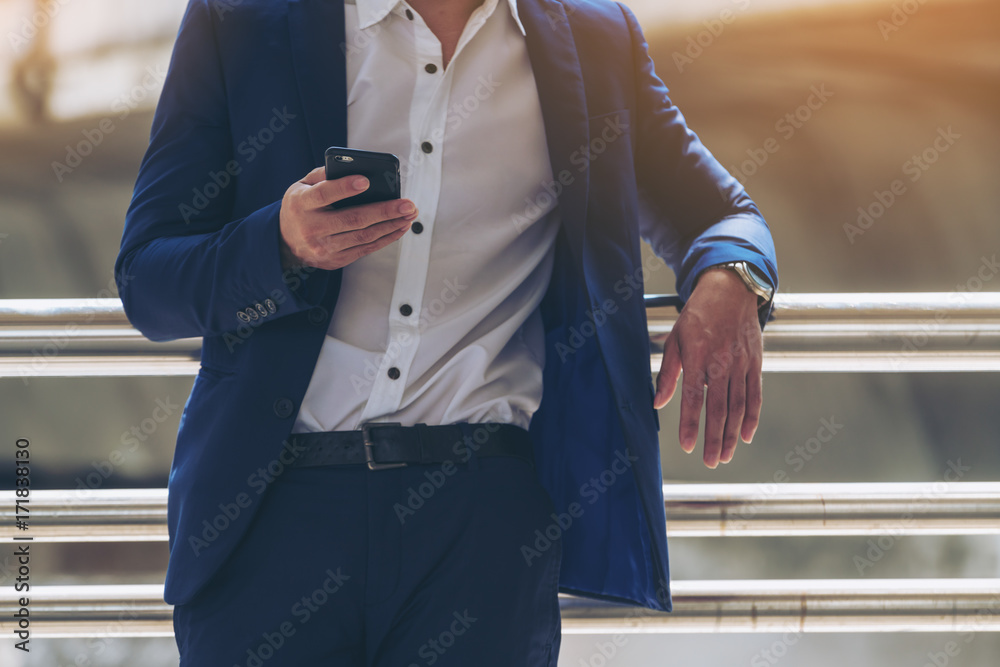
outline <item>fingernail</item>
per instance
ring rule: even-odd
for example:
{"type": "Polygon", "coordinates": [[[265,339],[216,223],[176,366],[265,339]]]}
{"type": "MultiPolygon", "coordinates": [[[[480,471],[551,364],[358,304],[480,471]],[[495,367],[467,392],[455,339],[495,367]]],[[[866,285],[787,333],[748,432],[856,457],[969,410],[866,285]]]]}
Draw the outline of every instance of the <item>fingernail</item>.
{"type": "Polygon", "coordinates": [[[353,180],[353,187],[357,190],[365,190],[369,185],[369,179],[363,176],[361,176],[353,180]]]}
{"type": "Polygon", "coordinates": [[[413,213],[416,210],[414,205],[412,202],[406,201],[401,204],[398,209],[400,213],[405,215],[413,213]]]}

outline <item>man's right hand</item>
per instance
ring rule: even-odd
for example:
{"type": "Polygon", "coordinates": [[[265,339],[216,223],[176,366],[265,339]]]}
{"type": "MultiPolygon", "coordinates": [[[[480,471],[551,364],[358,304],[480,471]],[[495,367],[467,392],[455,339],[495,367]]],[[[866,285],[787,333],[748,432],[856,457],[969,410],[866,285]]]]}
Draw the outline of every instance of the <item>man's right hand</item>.
{"type": "Polygon", "coordinates": [[[365,191],[369,186],[368,179],[362,176],[351,176],[329,181],[325,179],[325,169],[320,167],[310,172],[305,178],[289,187],[283,198],[280,211],[281,257],[284,268],[310,266],[326,270],[334,270],[345,266],[396,241],[406,233],[418,215],[415,204],[406,198],[334,210],[326,209],[329,205],[365,191]]]}

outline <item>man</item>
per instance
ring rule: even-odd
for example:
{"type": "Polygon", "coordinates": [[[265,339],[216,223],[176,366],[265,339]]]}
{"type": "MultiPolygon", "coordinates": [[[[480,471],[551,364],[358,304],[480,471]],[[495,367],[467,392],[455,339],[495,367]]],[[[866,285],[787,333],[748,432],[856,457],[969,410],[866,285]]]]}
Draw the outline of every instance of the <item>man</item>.
{"type": "Polygon", "coordinates": [[[203,336],[202,365],[183,414],[169,485],[170,560],[164,598],[173,605],[182,665],[555,665],[559,647],[558,590],[670,610],[656,411],[670,400],[683,368],[680,444],[692,452],[705,402],[704,462],[711,468],[732,458],[738,439],[751,440],[761,409],[761,329],[778,278],[771,236],[756,206],[689,130],[654,71],[633,13],[613,1],[556,0],[192,0],[183,21],[127,219],[116,270],[126,311],[133,325],[154,341],[203,336]],[[332,211],[327,207],[371,186],[356,176],[327,181],[320,166],[329,145],[392,152],[402,159],[403,199],[332,211]],[[675,270],[684,308],[668,340],[655,390],[650,377],[639,237],[675,270]]]}

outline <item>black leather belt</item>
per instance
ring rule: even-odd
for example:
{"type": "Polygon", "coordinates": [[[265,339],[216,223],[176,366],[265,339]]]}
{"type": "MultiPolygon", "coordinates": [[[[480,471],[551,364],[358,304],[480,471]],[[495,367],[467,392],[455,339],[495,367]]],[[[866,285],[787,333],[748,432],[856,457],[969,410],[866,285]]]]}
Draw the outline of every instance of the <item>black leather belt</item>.
{"type": "Polygon", "coordinates": [[[509,456],[521,458],[533,464],[533,450],[528,431],[512,424],[490,423],[402,426],[398,423],[366,423],[360,430],[301,433],[291,434],[287,439],[290,451],[296,455],[292,467],[366,464],[371,471],[416,464],[441,463],[448,461],[463,463],[473,456],[482,457],[509,456]]]}

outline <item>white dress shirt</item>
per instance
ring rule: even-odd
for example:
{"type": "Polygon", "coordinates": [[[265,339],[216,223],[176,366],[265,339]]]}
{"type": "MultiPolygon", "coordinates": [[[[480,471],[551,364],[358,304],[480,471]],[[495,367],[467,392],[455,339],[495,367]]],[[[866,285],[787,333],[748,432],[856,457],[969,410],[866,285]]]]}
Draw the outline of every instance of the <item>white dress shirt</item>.
{"type": "Polygon", "coordinates": [[[293,431],[355,430],[367,421],[434,424],[500,422],[527,427],[541,400],[544,336],[539,304],[549,284],[559,223],[555,200],[549,193],[552,177],[539,99],[515,0],[506,0],[509,11],[496,11],[500,0],[488,0],[471,15],[446,70],[439,42],[416,11],[400,0],[359,0],[345,6],[348,80],[348,147],[397,154],[401,161],[402,196],[416,202],[420,221],[398,241],[345,267],[339,298],[293,431]]]}

